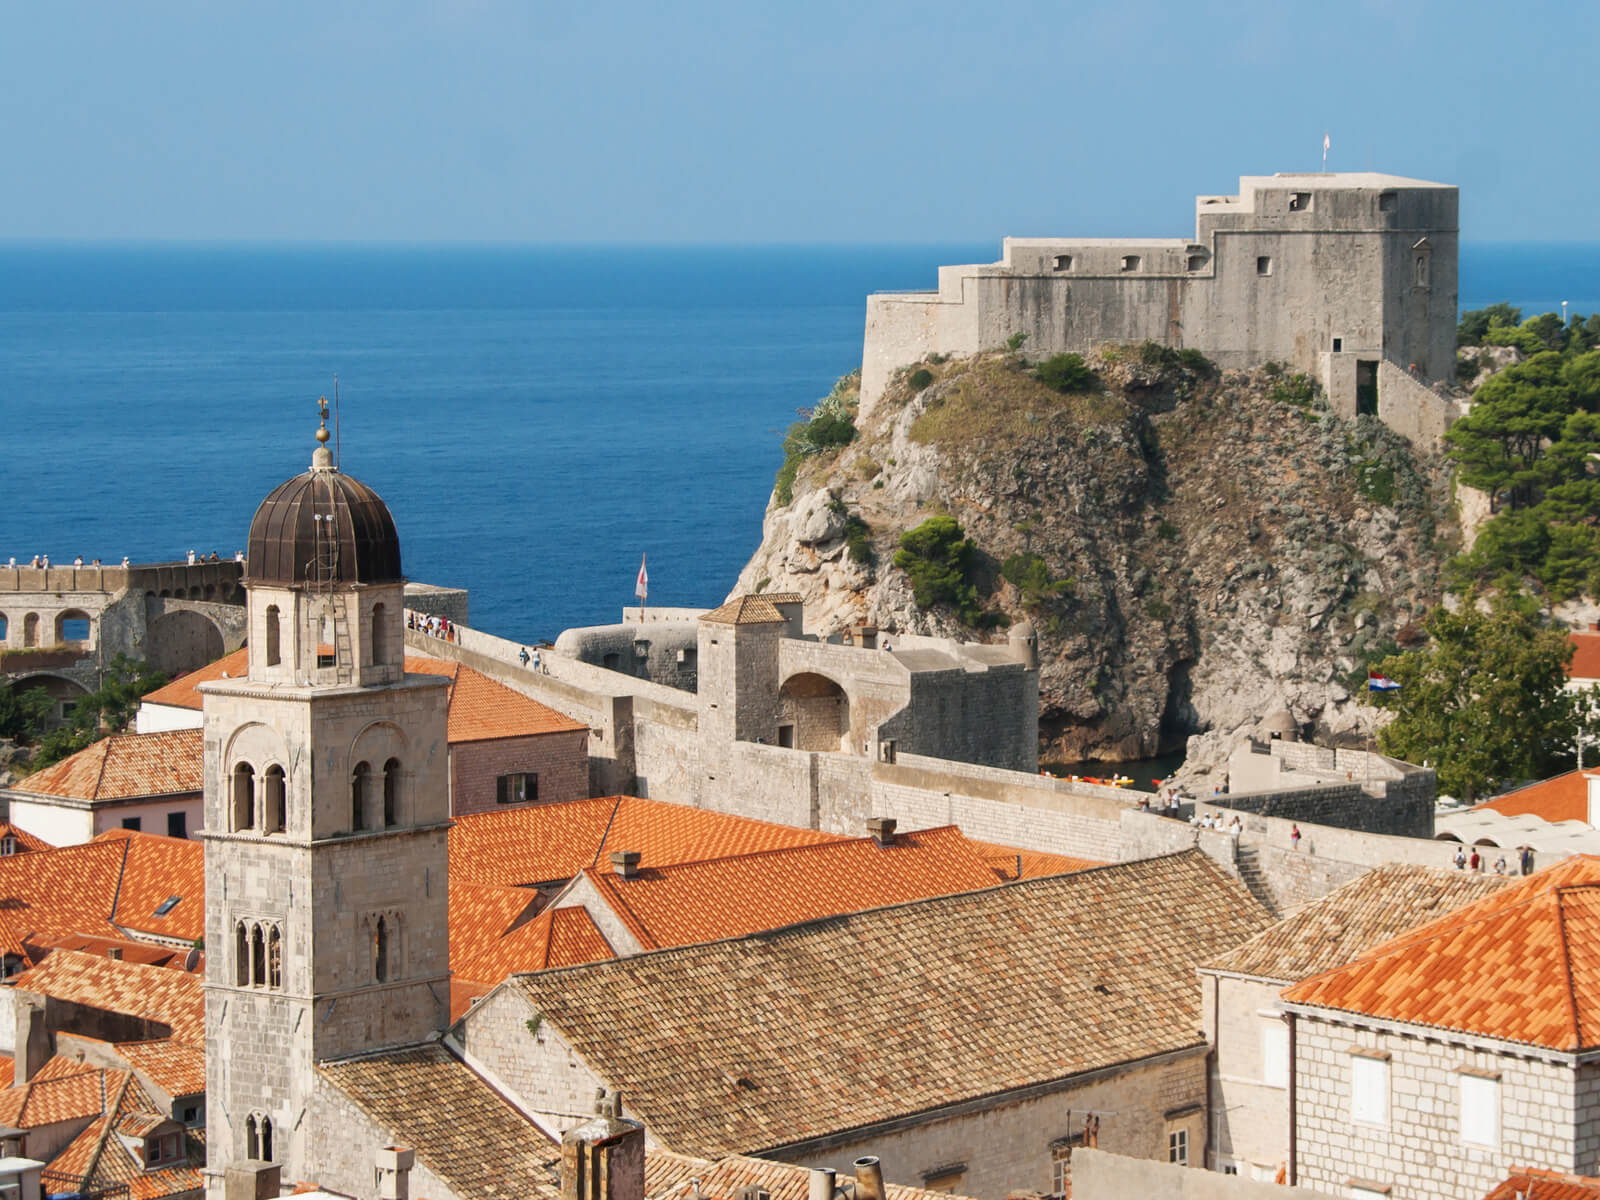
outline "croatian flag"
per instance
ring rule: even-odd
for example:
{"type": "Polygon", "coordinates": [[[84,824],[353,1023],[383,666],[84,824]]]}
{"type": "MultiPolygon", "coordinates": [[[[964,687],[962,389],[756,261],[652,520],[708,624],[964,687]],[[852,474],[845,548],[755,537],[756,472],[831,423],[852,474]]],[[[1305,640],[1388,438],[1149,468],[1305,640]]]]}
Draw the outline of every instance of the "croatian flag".
{"type": "Polygon", "coordinates": [[[1400,690],[1401,686],[1399,683],[1381,675],[1371,674],[1369,678],[1369,690],[1373,692],[1386,692],[1400,690]]]}
{"type": "Polygon", "coordinates": [[[643,600],[647,596],[648,578],[646,569],[645,556],[641,556],[641,564],[636,582],[635,595],[643,600]]]}

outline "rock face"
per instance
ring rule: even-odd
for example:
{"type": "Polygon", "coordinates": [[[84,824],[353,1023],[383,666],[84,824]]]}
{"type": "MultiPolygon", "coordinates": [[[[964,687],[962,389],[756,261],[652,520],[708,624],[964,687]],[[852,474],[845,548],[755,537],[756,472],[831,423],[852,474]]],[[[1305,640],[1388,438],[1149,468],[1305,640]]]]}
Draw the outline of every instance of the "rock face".
{"type": "Polygon", "coordinates": [[[1439,599],[1439,567],[1456,539],[1443,468],[1370,418],[1341,422],[1308,396],[1309,382],[1263,371],[1220,375],[1158,347],[1108,347],[1091,360],[1102,385],[1090,393],[1064,396],[1043,386],[1018,356],[994,354],[924,366],[918,389],[903,375],[852,444],[804,460],[789,504],[769,506],[761,543],[734,590],[794,591],[806,598],[809,628],[822,634],[862,620],[889,630],[1001,639],[1006,621],[1031,619],[1041,642],[1041,749],[1046,758],[1128,760],[1174,749],[1195,734],[1189,769],[1209,768],[1262,716],[1284,708],[1323,737],[1364,738],[1375,712],[1357,702],[1365,667],[1439,599]],[[971,573],[987,633],[965,627],[950,606],[918,607],[906,573],[891,564],[900,535],[938,512],[955,516],[977,548],[971,573]]]}

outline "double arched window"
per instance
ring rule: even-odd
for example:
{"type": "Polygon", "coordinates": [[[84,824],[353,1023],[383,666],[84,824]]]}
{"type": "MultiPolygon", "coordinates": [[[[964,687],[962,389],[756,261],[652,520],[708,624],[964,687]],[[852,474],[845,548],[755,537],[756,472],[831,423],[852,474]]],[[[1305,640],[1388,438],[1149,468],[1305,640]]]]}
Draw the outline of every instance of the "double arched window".
{"type": "Polygon", "coordinates": [[[276,764],[268,767],[258,789],[255,769],[250,763],[242,761],[235,765],[232,775],[231,827],[234,832],[258,831],[266,834],[283,833],[287,825],[287,784],[284,769],[276,764]]]}
{"type": "Polygon", "coordinates": [[[353,831],[373,830],[390,828],[400,824],[403,770],[399,758],[391,757],[384,763],[381,782],[381,811],[377,808],[379,783],[368,761],[359,761],[351,771],[351,827],[353,831]]]}
{"type": "Polygon", "coordinates": [[[245,1155],[248,1160],[268,1162],[273,1161],[273,1122],[268,1115],[257,1113],[252,1113],[247,1116],[245,1123],[245,1155]]]}
{"type": "Polygon", "coordinates": [[[235,980],[238,987],[259,987],[275,990],[283,990],[283,941],[280,925],[271,921],[241,920],[235,923],[235,980]]]}

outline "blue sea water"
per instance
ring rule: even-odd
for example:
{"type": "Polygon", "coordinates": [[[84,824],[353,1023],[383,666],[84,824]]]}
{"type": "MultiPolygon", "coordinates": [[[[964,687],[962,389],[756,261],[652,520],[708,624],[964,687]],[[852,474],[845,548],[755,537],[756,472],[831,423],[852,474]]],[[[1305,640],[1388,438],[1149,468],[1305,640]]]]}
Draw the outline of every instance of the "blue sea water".
{"type": "MultiPolygon", "coordinates": [[[[993,260],[997,246],[386,248],[0,245],[0,496],[0,556],[156,560],[241,548],[254,507],[269,488],[309,464],[318,397],[340,379],[342,468],[375,487],[394,510],[411,578],[471,589],[473,624],[522,640],[552,636],[565,626],[614,620],[631,595],[641,553],[649,553],[652,602],[676,606],[719,603],[757,543],[784,427],[859,363],[866,293],[935,285],[938,264],[993,260]]],[[[1600,311],[1600,245],[1465,246],[1460,296],[1468,309],[1505,298],[1529,311],[1600,311]]]]}

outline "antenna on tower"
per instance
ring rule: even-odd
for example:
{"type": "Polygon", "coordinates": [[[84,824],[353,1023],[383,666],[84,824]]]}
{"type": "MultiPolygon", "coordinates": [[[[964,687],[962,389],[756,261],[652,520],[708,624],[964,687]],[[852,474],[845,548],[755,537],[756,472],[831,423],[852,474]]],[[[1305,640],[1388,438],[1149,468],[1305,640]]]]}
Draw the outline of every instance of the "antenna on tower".
{"type": "Polygon", "coordinates": [[[335,469],[342,469],[342,442],[340,438],[339,393],[337,372],[334,376],[335,395],[335,469]]]}

